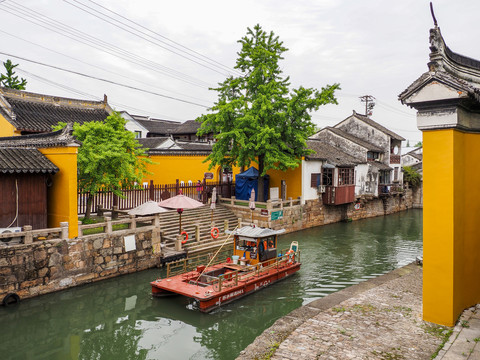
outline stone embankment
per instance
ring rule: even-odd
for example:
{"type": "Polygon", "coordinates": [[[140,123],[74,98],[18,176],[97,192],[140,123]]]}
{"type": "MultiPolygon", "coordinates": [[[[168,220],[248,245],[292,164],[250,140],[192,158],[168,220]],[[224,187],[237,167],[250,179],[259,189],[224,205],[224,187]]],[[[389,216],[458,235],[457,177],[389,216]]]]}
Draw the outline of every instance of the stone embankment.
{"type": "Polygon", "coordinates": [[[448,337],[450,333],[447,328],[422,321],[422,267],[411,264],[387,274],[350,287],[308,304],[278,320],[241,353],[237,359],[243,360],[268,358],[274,359],[430,359],[448,337]]]}
{"type": "Polygon", "coordinates": [[[414,191],[411,189],[407,189],[402,193],[388,194],[381,197],[367,196],[362,196],[356,199],[356,203],[351,203],[339,205],[324,205],[321,197],[313,200],[308,200],[302,205],[300,199],[281,201],[274,201],[270,200],[265,203],[257,203],[257,208],[252,212],[248,207],[235,205],[235,199],[225,199],[224,205],[230,208],[237,216],[240,222],[249,223],[253,222],[262,227],[267,227],[277,229],[284,228],[287,232],[291,232],[313,227],[329,224],[342,221],[352,221],[391,214],[413,208],[421,207],[421,203],[418,198],[421,194],[421,187],[414,191]]]}

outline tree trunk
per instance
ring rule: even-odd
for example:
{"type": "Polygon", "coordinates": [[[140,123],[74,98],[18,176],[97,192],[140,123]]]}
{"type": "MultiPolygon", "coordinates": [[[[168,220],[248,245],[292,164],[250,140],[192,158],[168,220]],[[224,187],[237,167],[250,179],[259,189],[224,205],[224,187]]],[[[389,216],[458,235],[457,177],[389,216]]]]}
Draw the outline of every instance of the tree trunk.
{"type": "Polygon", "coordinates": [[[264,195],[264,176],[262,175],[264,168],[264,157],[259,155],[258,159],[259,173],[258,184],[258,188],[257,201],[261,202],[265,202],[264,195]]]}
{"type": "Polygon", "coordinates": [[[91,214],[91,208],[93,200],[93,198],[92,194],[89,193],[87,199],[86,209],[85,218],[88,219],[90,218],[91,214]]]}

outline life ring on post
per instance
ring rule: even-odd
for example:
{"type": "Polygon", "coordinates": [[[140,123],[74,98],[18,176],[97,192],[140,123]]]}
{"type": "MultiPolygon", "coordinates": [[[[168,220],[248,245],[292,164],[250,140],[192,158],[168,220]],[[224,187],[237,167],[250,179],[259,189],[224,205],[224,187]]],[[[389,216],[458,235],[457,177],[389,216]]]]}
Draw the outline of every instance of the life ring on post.
{"type": "Polygon", "coordinates": [[[181,241],[182,245],[186,244],[188,240],[188,233],[184,231],[180,233],[182,234],[180,235],[184,235],[185,237],[185,239],[181,241]]]}
{"type": "Polygon", "coordinates": [[[218,228],[214,227],[213,229],[212,227],[211,234],[212,238],[216,239],[218,238],[220,233],[218,228]]]}

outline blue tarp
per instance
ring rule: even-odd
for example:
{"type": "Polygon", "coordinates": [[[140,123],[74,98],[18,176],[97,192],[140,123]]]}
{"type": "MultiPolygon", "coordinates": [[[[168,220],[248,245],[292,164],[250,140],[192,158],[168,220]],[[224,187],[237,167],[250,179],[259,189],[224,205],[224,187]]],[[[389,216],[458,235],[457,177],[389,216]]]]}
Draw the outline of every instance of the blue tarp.
{"type": "Polygon", "coordinates": [[[251,166],[249,169],[242,173],[236,175],[235,180],[235,195],[236,199],[245,200],[249,200],[252,188],[255,190],[255,200],[257,200],[258,188],[258,177],[259,173],[257,169],[251,166]]]}
{"type": "MultiPolygon", "coordinates": [[[[236,199],[245,200],[249,200],[252,188],[255,190],[255,202],[258,198],[258,184],[259,172],[255,167],[250,167],[249,169],[242,173],[236,175],[235,180],[235,195],[236,199]]],[[[269,186],[269,179],[268,175],[265,175],[264,180],[264,196],[265,202],[268,198],[269,186]]]]}

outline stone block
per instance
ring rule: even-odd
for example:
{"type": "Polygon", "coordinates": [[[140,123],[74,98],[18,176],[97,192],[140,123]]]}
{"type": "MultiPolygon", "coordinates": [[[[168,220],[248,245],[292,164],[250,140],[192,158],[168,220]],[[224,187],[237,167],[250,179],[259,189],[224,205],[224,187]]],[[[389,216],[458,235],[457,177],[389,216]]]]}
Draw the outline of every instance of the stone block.
{"type": "Polygon", "coordinates": [[[105,240],[104,238],[103,245],[104,250],[106,248],[110,248],[112,246],[112,242],[111,239],[107,238],[105,240]]]}
{"type": "Polygon", "coordinates": [[[113,253],[118,255],[119,254],[123,253],[123,247],[115,247],[113,251],[113,253]]]}
{"type": "Polygon", "coordinates": [[[103,240],[101,239],[97,239],[93,241],[93,249],[98,250],[102,248],[103,248],[103,240]]]}
{"type": "Polygon", "coordinates": [[[67,263],[71,261],[72,259],[70,256],[66,255],[65,254],[62,258],[62,261],[65,263],[67,263]]]}
{"type": "Polygon", "coordinates": [[[98,256],[97,259],[96,257],[94,263],[97,264],[103,264],[104,262],[104,258],[102,256],[98,256]]]}
{"type": "Polygon", "coordinates": [[[45,267],[38,270],[38,276],[41,277],[45,277],[47,274],[49,270],[47,267],[45,267]]]}
{"type": "Polygon", "coordinates": [[[74,269],[74,267],[75,267],[73,263],[68,263],[64,265],[64,269],[68,271],[74,269]]]}
{"type": "Polygon", "coordinates": [[[143,250],[139,251],[137,253],[138,258],[139,257],[143,257],[145,255],[145,251],[143,250]]]}
{"type": "Polygon", "coordinates": [[[47,252],[43,249],[39,249],[41,250],[36,250],[34,253],[34,257],[35,261],[39,262],[45,260],[47,257],[47,252]]]}
{"type": "Polygon", "coordinates": [[[76,277],[76,280],[77,284],[80,283],[84,283],[92,281],[95,277],[95,275],[94,273],[90,273],[88,274],[80,275],[76,277]]]}
{"type": "MultiPolygon", "coordinates": [[[[12,270],[11,267],[4,267],[0,268],[0,276],[4,275],[8,275],[12,274],[12,270]]],[[[1,285],[1,281],[0,283],[1,285]]]]}
{"type": "Polygon", "coordinates": [[[9,264],[7,260],[8,259],[2,258],[0,258],[0,267],[9,266],[9,264]]]}
{"type": "Polygon", "coordinates": [[[107,256],[103,259],[106,261],[104,262],[108,264],[111,260],[111,256],[107,256]]]}

